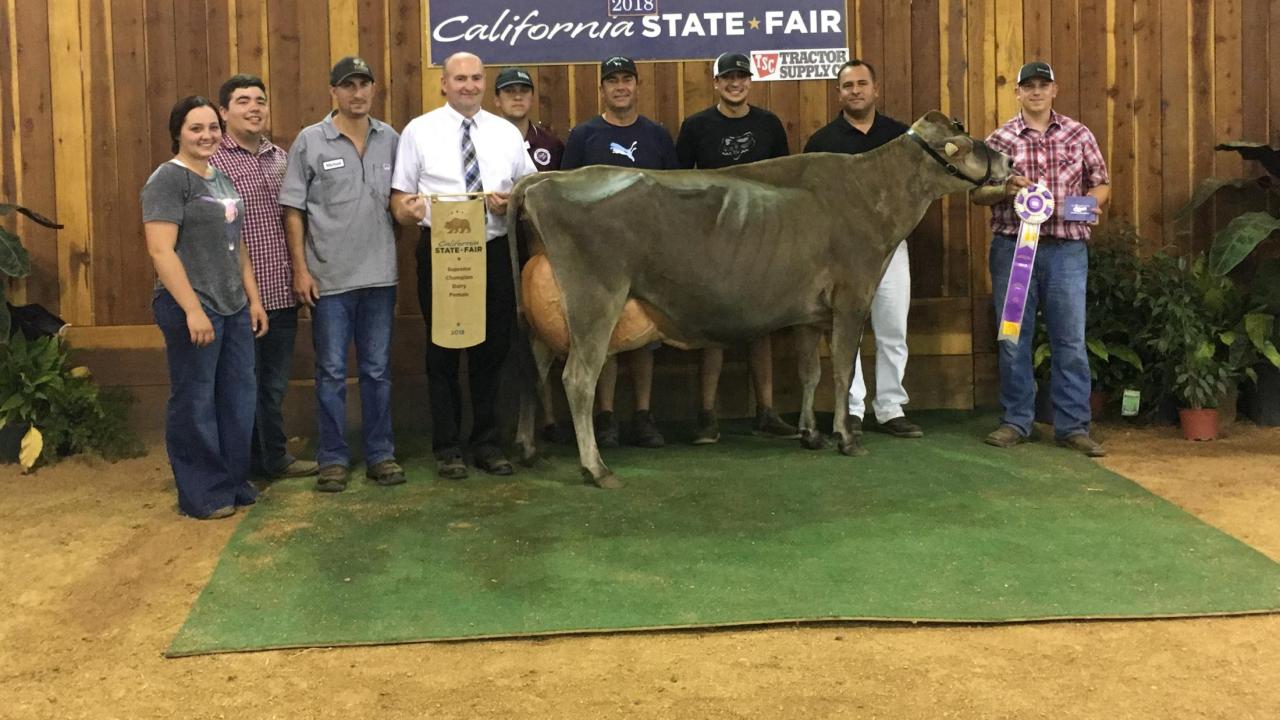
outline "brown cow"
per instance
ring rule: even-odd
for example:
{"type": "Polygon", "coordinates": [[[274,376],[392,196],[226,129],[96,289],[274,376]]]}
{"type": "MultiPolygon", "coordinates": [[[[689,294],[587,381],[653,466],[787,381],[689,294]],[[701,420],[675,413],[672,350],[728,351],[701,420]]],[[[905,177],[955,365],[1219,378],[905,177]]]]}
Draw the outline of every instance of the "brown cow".
{"type": "MultiPolygon", "coordinates": [[[[961,126],[934,111],[917,120],[907,134],[865,155],[806,154],[715,170],[654,171],[602,166],[528,176],[515,185],[509,211],[527,220],[535,252],[540,242],[562,296],[570,343],[563,378],[573,417],[581,463],[587,480],[605,488],[622,484],[602,462],[595,440],[592,412],[597,378],[608,355],[657,339],[689,349],[746,342],[784,327],[795,327],[803,393],[800,423],[803,446],[815,449],[827,445],[814,420],[813,397],[820,375],[818,333],[830,331],[836,407],[833,429],[841,452],[854,455],[859,446],[847,423],[847,397],[854,359],[874,292],[894,249],[917,224],[931,203],[946,194],[1005,181],[1010,174],[1010,159],[966,135],[961,126]],[[651,322],[654,332],[635,334],[611,349],[610,338],[628,300],[633,298],[651,322]]],[[[535,455],[533,395],[526,393],[516,437],[526,461],[535,455]]],[[[544,343],[533,342],[539,377],[544,379],[552,356],[544,343]]]]}

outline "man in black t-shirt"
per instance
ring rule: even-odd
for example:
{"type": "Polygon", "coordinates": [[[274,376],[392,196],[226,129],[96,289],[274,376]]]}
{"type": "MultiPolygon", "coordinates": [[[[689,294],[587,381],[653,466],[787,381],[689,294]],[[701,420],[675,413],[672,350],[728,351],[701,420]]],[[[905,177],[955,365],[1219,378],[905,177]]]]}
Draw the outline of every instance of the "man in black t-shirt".
{"type": "MultiPolygon", "coordinates": [[[[909,400],[903,384],[908,352],[906,338],[908,313],[910,304],[910,276],[907,244],[904,240],[897,248],[877,289],[871,308],[871,321],[876,343],[876,395],[873,406],[879,429],[896,437],[917,438],[923,435],[921,428],[907,419],[902,408],[909,400]]],[[[837,74],[837,90],[842,108],[840,114],[830,123],[817,131],[806,144],[804,152],[831,152],[857,154],[872,151],[904,134],[908,128],[900,122],[876,112],[878,93],[874,68],[866,62],[854,59],[844,63],[837,74]]],[[[860,433],[865,407],[866,391],[859,354],[855,358],[855,369],[849,393],[850,426],[856,433],[860,433]]]]}
{"type": "MultiPolygon", "coordinates": [[[[671,135],[660,125],[638,113],[639,82],[635,63],[627,57],[613,56],[602,62],[600,90],[604,113],[573,128],[567,140],[560,169],[567,170],[597,164],[662,170],[679,168],[671,135]]],[[[653,347],[647,347],[627,353],[635,388],[635,409],[631,439],[633,445],[650,448],[662,447],[666,442],[653,421],[649,408],[653,371],[653,347]]],[[[612,413],[617,370],[616,360],[611,357],[602,369],[597,390],[600,412],[595,419],[597,443],[601,448],[617,447],[619,443],[618,427],[612,413]]]]}
{"type": "MultiPolygon", "coordinates": [[[[785,130],[777,116],[766,110],[747,104],[752,78],[749,59],[741,53],[728,52],[719,56],[713,65],[713,85],[718,98],[715,105],[688,117],[682,123],[676,144],[677,154],[681,167],[712,169],[786,156],[789,152],[785,130]]],[[[797,436],[797,429],[783,421],[773,408],[771,347],[770,337],[766,335],[751,344],[750,361],[758,407],[755,427],[758,434],[791,438],[797,436]]],[[[723,348],[708,348],[703,351],[700,373],[701,404],[693,444],[709,444],[717,442],[720,436],[715,410],[718,383],[723,364],[723,348]]]]}

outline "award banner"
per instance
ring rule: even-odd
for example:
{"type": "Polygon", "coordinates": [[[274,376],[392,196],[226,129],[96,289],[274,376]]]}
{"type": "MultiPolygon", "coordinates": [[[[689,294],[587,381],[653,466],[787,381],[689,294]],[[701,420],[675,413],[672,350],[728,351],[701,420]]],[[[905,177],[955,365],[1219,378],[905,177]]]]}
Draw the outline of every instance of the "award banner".
{"type": "Polygon", "coordinates": [[[845,0],[555,0],[528,0],[519,4],[505,0],[429,0],[429,64],[439,65],[451,54],[461,51],[475,53],[486,65],[599,63],[610,56],[623,55],[637,61],[711,59],[728,50],[748,54],[753,50],[804,51],[806,56],[790,61],[797,65],[823,63],[819,60],[809,61],[816,49],[848,49],[845,0]]]}
{"type": "Polygon", "coordinates": [[[998,340],[1018,345],[1026,302],[1033,276],[1033,270],[1040,232],[1040,226],[1052,216],[1054,208],[1054,199],[1047,187],[1038,184],[1021,190],[1014,199],[1015,212],[1022,221],[1017,239],[999,326],[998,340]]]}
{"type": "Polygon", "coordinates": [[[430,199],[432,224],[431,241],[432,305],[431,342],[439,347],[459,349],[475,346],[486,339],[486,289],[487,281],[486,212],[483,194],[461,195],[432,195],[430,199]]]}

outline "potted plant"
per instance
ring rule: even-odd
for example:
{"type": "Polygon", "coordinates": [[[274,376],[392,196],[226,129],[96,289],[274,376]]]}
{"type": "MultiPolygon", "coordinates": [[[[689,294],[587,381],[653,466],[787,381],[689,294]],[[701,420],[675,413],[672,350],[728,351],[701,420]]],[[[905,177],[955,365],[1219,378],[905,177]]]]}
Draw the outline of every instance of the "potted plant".
{"type": "Polygon", "coordinates": [[[1206,339],[1192,348],[1188,348],[1174,366],[1172,376],[1172,390],[1179,403],[1179,420],[1185,439],[1198,441],[1213,440],[1218,436],[1219,428],[1218,405],[1231,381],[1231,370],[1227,363],[1215,355],[1215,342],[1206,339]]]}

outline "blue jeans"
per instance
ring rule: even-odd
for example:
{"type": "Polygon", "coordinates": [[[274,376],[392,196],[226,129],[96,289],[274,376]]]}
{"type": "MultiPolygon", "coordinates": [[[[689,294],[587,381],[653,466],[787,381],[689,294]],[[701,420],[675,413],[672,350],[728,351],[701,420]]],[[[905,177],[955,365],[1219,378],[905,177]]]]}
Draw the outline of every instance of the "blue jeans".
{"type": "Polygon", "coordinates": [[[191,343],[185,312],[168,292],[161,290],[153,300],[153,313],[165,339],[171,388],[166,417],[166,444],[177,487],[179,507],[184,513],[201,518],[224,506],[252,504],[258,492],[249,482],[250,448],[256,391],[253,334],[247,308],[226,317],[204,309],[213,327],[215,338],[209,346],[196,347],[191,343]]]}
{"type": "MultiPolygon", "coordinates": [[[[1034,414],[1036,387],[1033,364],[1036,311],[1039,306],[1047,327],[1051,351],[1051,377],[1050,390],[1054,413],[1055,436],[1059,439],[1088,431],[1091,418],[1089,400],[1091,381],[1085,339],[1085,314],[1088,267],[1088,250],[1085,241],[1041,243],[1037,251],[1018,345],[999,342],[1000,401],[1004,412],[1001,422],[1015,428],[1024,436],[1030,435],[1034,414]]],[[[994,306],[998,323],[1007,289],[1015,245],[1014,236],[996,235],[993,239],[989,256],[994,306]]]]}
{"type": "Polygon", "coordinates": [[[350,451],[345,437],[347,350],[354,336],[361,399],[363,444],[366,466],[395,458],[390,414],[391,384],[389,365],[391,334],[396,296],[396,286],[359,289],[320,297],[312,311],[316,369],[316,391],[319,434],[316,461],[322,467],[329,465],[350,466],[350,451]]]}
{"type": "Polygon", "coordinates": [[[254,472],[266,477],[273,477],[284,471],[296,459],[287,452],[287,435],[284,430],[282,406],[290,377],[298,320],[297,306],[268,311],[269,327],[268,334],[255,340],[256,372],[258,390],[251,459],[254,472]]]}

